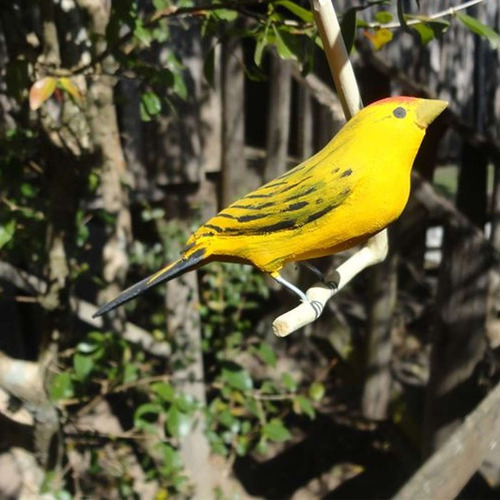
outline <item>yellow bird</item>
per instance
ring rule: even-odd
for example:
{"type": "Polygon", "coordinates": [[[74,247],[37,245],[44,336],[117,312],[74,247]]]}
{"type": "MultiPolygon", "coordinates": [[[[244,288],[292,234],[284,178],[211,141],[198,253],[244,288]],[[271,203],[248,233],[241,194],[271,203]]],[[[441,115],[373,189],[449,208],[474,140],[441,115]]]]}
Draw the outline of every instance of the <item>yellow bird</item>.
{"type": "Polygon", "coordinates": [[[101,307],[94,316],[99,316],[134,298],[149,288],[213,261],[241,262],[253,265],[299,295],[302,300],[308,300],[304,293],[281,277],[279,272],[285,264],[330,255],[362,243],[394,221],[402,212],[409,196],[411,167],[429,124],[446,108],[448,102],[408,97],[392,97],[371,104],[355,115],[322,150],[296,167],[240,199],[221,211],[198,229],[188,240],[179,259],[121,293],[118,297],[101,307]]]}

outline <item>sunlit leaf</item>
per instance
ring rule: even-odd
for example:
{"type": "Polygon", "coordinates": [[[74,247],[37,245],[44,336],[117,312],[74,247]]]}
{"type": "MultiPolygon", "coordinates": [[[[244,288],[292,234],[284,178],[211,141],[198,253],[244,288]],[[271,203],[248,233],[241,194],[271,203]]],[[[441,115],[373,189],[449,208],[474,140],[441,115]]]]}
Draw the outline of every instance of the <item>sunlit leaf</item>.
{"type": "Polygon", "coordinates": [[[291,438],[291,435],[288,429],[283,424],[282,420],[275,418],[263,426],[262,430],[262,434],[267,438],[272,441],[277,442],[283,442],[291,438]]]}
{"type": "Polygon", "coordinates": [[[294,398],[293,405],[294,412],[299,414],[303,413],[310,417],[312,420],[315,416],[315,411],[310,401],[305,397],[301,395],[298,395],[294,398]]]}
{"type": "Polygon", "coordinates": [[[375,18],[378,23],[385,24],[389,23],[393,20],[393,16],[390,12],[386,11],[380,11],[375,14],[375,18]]]}
{"type": "Polygon", "coordinates": [[[411,16],[411,19],[416,19],[422,22],[415,24],[411,26],[419,35],[422,43],[426,44],[433,40],[441,35],[449,28],[450,24],[448,21],[435,19],[431,19],[425,16],[411,16]]]}
{"type": "Polygon", "coordinates": [[[76,85],[71,79],[64,77],[60,78],[59,78],[58,82],[59,86],[69,94],[76,100],[80,100],[82,97],[82,95],[79,89],[76,85]]]}
{"type": "Polygon", "coordinates": [[[51,399],[55,400],[68,399],[74,397],[74,390],[73,381],[70,373],[66,372],[57,374],[53,379],[50,388],[50,393],[51,399]]]}
{"type": "Polygon", "coordinates": [[[281,378],[282,383],[286,390],[290,391],[291,392],[295,392],[297,389],[297,383],[292,376],[288,373],[284,373],[281,378]]]}
{"type": "Polygon", "coordinates": [[[275,43],[278,54],[282,59],[291,60],[297,60],[297,57],[288,45],[279,30],[273,24],[273,29],[275,36],[275,43]]]}
{"type": "Polygon", "coordinates": [[[261,66],[264,50],[267,46],[268,43],[267,36],[268,31],[266,26],[266,29],[258,36],[254,53],[254,61],[257,67],[261,66]]]}
{"type": "Polygon", "coordinates": [[[228,365],[222,369],[222,379],[233,388],[243,391],[249,390],[253,388],[253,381],[248,371],[244,369],[238,365],[228,365]]]}
{"type": "Polygon", "coordinates": [[[15,233],[16,223],[14,219],[0,225],[0,249],[6,245],[10,241],[11,241],[15,233]]]}
{"type": "Polygon", "coordinates": [[[213,15],[214,15],[220,20],[228,22],[231,22],[237,19],[238,15],[238,12],[234,10],[228,9],[217,9],[213,11],[213,15]]]}
{"type": "Polygon", "coordinates": [[[180,411],[176,406],[172,406],[169,411],[166,423],[166,427],[168,431],[172,436],[177,437],[185,437],[189,433],[191,426],[191,420],[189,416],[185,413],[180,411]]]}
{"type": "Polygon", "coordinates": [[[466,14],[462,13],[456,13],[458,18],[468,29],[474,33],[487,39],[494,50],[500,47],[500,35],[490,27],[484,24],[477,19],[466,14]]]}
{"type": "Polygon", "coordinates": [[[384,28],[380,28],[372,32],[367,30],[363,32],[365,37],[369,39],[373,46],[375,50],[380,50],[381,48],[392,40],[393,36],[392,32],[388,29],[384,28]]]}
{"type": "Polygon", "coordinates": [[[313,15],[311,11],[304,8],[300,6],[294,2],[290,0],[281,0],[275,3],[275,5],[280,5],[288,10],[303,21],[307,23],[313,23],[313,15]]]}
{"type": "Polygon", "coordinates": [[[86,379],[91,372],[94,367],[94,361],[92,357],[84,354],[76,353],[73,358],[73,364],[75,371],[76,377],[81,381],[86,379]]]}
{"type": "Polygon", "coordinates": [[[257,350],[257,352],[260,358],[268,365],[273,367],[277,365],[276,364],[277,359],[276,354],[272,348],[267,344],[263,343],[261,343],[257,350]]]}
{"type": "Polygon", "coordinates": [[[56,88],[57,80],[52,77],[45,77],[41,79],[36,81],[31,87],[29,93],[29,102],[31,110],[37,110],[51,97],[54,92],[56,88]]]}
{"type": "Polygon", "coordinates": [[[170,384],[166,382],[156,382],[151,385],[151,388],[156,395],[162,400],[168,402],[173,401],[175,395],[175,391],[174,387],[170,384]]]}
{"type": "Polygon", "coordinates": [[[313,400],[317,402],[321,400],[323,397],[325,393],[325,388],[323,384],[319,382],[313,382],[309,388],[309,395],[313,400]]]}

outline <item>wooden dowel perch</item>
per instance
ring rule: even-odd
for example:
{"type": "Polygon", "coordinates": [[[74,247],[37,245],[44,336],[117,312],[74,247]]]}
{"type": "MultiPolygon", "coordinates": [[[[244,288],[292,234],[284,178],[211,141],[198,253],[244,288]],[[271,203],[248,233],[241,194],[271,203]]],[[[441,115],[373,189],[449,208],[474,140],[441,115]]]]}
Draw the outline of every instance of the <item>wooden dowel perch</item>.
{"type": "MultiPolygon", "coordinates": [[[[273,323],[273,330],[276,335],[282,337],[316,320],[321,314],[327,301],[347,284],[353,277],[366,268],[384,260],[388,251],[388,240],[387,231],[383,230],[372,238],[358,251],[344,263],[331,275],[327,277],[326,284],[319,283],[308,289],[306,294],[311,300],[313,305],[304,302],[294,309],[278,317],[273,323]]],[[[361,109],[362,103],[359,90],[341,33],[337,17],[331,0],[311,0],[314,17],[318,28],[335,85],[347,120],[361,109]]]]}

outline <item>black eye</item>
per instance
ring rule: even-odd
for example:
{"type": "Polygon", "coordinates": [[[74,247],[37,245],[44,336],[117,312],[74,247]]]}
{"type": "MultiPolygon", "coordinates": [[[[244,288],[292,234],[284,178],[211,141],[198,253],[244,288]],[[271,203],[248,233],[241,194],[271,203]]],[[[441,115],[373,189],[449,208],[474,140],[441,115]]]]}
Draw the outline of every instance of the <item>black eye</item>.
{"type": "Polygon", "coordinates": [[[396,107],[398,108],[394,109],[393,114],[396,118],[404,118],[406,115],[406,111],[405,109],[401,107],[396,107]]]}

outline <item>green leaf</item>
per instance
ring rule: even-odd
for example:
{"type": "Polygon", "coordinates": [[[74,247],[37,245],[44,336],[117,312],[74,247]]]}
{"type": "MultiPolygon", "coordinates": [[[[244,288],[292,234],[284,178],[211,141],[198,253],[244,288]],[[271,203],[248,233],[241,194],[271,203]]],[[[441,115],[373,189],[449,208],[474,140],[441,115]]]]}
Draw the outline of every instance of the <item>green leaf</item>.
{"type": "Polygon", "coordinates": [[[319,382],[313,382],[309,388],[309,395],[313,401],[317,402],[321,400],[323,397],[325,393],[325,388],[323,384],[319,382]]]}
{"type": "Polygon", "coordinates": [[[85,342],[81,342],[77,344],[76,349],[79,352],[83,354],[90,354],[94,352],[98,349],[98,345],[94,343],[85,342]]]}
{"type": "Polygon", "coordinates": [[[294,400],[293,408],[295,412],[299,414],[304,413],[312,419],[315,417],[315,411],[312,405],[308,399],[301,395],[297,395],[294,400]]]}
{"type": "Polygon", "coordinates": [[[181,99],[186,100],[188,96],[188,90],[186,84],[182,75],[180,72],[175,72],[174,75],[174,84],[173,88],[175,92],[181,99]]]}
{"type": "Polygon", "coordinates": [[[275,418],[263,426],[262,433],[265,437],[272,441],[277,442],[283,442],[291,438],[291,435],[288,429],[283,424],[282,420],[275,418]]]}
{"type": "Polygon", "coordinates": [[[51,97],[56,88],[57,80],[52,77],[44,77],[34,83],[31,87],[29,93],[29,99],[30,109],[34,111],[40,108],[46,100],[47,100],[51,97]]]}
{"type": "Polygon", "coordinates": [[[197,406],[197,402],[195,398],[190,394],[179,394],[175,399],[175,406],[181,411],[185,413],[190,413],[195,410],[197,406]]]}
{"type": "Polygon", "coordinates": [[[257,352],[260,358],[268,365],[272,367],[276,366],[277,359],[276,355],[274,351],[268,344],[262,343],[258,347],[257,352]]]}
{"type": "Polygon", "coordinates": [[[139,428],[145,428],[151,426],[152,416],[156,421],[157,416],[163,412],[163,408],[160,404],[152,403],[146,403],[139,406],[136,410],[134,414],[134,425],[139,428]],[[150,418],[145,419],[145,416],[149,416],[150,418]]]}
{"type": "Polygon", "coordinates": [[[408,16],[409,18],[418,20],[421,22],[410,26],[419,34],[422,44],[426,44],[436,38],[440,36],[449,28],[450,24],[448,21],[438,19],[434,20],[429,18],[425,16],[408,16]]]}
{"type": "Polygon", "coordinates": [[[291,60],[297,60],[297,57],[287,44],[285,40],[280,31],[276,27],[275,25],[272,25],[273,31],[275,35],[275,43],[277,50],[278,54],[282,59],[291,60]]]}
{"type": "Polygon", "coordinates": [[[127,384],[128,383],[134,382],[139,379],[138,374],[138,369],[136,365],[129,363],[128,362],[125,366],[123,376],[123,382],[127,384]]]}
{"type": "Polygon", "coordinates": [[[214,80],[215,66],[215,47],[212,47],[207,54],[204,61],[203,70],[204,77],[212,88],[215,88],[214,80]]]}
{"type": "Polygon", "coordinates": [[[166,423],[167,430],[172,436],[177,437],[185,437],[189,432],[191,428],[191,420],[189,416],[185,413],[180,411],[176,406],[172,406],[169,411],[166,423]]]}
{"type": "Polygon", "coordinates": [[[156,382],[151,385],[152,390],[162,401],[169,402],[173,402],[175,395],[175,391],[174,387],[170,384],[166,382],[156,382]]]}
{"type": "Polygon", "coordinates": [[[82,381],[86,379],[89,375],[94,367],[94,361],[92,357],[84,354],[76,353],[73,358],[73,364],[76,376],[78,380],[82,381]]]}
{"type": "Polygon", "coordinates": [[[156,93],[152,92],[146,92],[142,94],[141,99],[140,105],[141,115],[144,121],[148,121],[151,117],[157,115],[161,111],[162,107],[160,99],[156,93]],[[143,118],[147,116],[147,119],[143,118]]]}
{"type": "Polygon", "coordinates": [[[382,24],[386,24],[391,22],[393,20],[393,16],[390,12],[386,11],[380,11],[375,14],[375,17],[376,21],[382,24]]]}
{"type": "Polygon", "coordinates": [[[500,47],[500,35],[490,27],[484,24],[477,19],[466,14],[462,13],[456,13],[458,18],[468,29],[474,33],[487,39],[494,50],[500,47]]]}
{"type": "Polygon", "coordinates": [[[53,379],[50,388],[50,395],[52,400],[68,399],[74,397],[74,390],[73,381],[70,373],[65,372],[57,374],[53,379]]]}
{"type": "Polygon", "coordinates": [[[312,12],[298,5],[294,2],[290,0],[280,0],[274,4],[284,7],[296,16],[303,21],[307,23],[313,23],[314,19],[312,12]]]}
{"type": "Polygon", "coordinates": [[[4,247],[10,241],[11,241],[14,236],[16,228],[16,223],[14,219],[13,219],[4,224],[0,225],[0,249],[4,247]]]}
{"type": "Polygon", "coordinates": [[[227,363],[225,367],[222,370],[222,377],[223,381],[233,388],[242,391],[252,390],[253,386],[253,381],[248,371],[244,369],[240,366],[235,364],[231,364],[227,363]]]}
{"type": "Polygon", "coordinates": [[[284,373],[281,378],[281,381],[284,387],[287,391],[294,392],[297,390],[297,384],[293,377],[288,373],[284,373]]]}
{"type": "Polygon", "coordinates": [[[134,37],[141,42],[142,46],[149,47],[152,40],[152,34],[151,30],[145,27],[141,19],[137,19],[136,24],[134,30],[134,37]]]}
{"type": "Polygon", "coordinates": [[[345,12],[342,18],[341,23],[341,31],[344,42],[349,54],[351,52],[354,45],[356,35],[357,19],[357,8],[351,8],[345,12]]]}
{"type": "Polygon", "coordinates": [[[222,21],[231,22],[237,19],[238,15],[238,12],[234,10],[226,9],[217,9],[213,11],[213,13],[218,19],[222,21]]]}
{"type": "Polygon", "coordinates": [[[256,66],[260,68],[262,63],[262,59],[264,51],[268,44],[268,27],[266,24],[266,28],[261,32],[259,32],[257,39],[254,55],[254,61],[256,66]]]}

